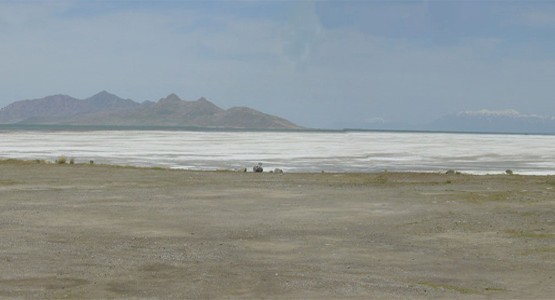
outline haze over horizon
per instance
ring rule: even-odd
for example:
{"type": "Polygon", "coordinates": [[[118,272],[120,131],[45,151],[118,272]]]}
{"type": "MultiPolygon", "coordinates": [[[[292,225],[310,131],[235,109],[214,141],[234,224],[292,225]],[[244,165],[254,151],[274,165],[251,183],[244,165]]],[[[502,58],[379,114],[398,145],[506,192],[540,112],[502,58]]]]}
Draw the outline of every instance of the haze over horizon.
{"type": "Polygon", "coordinates": [[[66,94],[83,99],[103,90],[137,101],[157,100],[172,93],[189,100],[205,97],[222,107],[246,106],[285,118],[302,126],[321,128],[371,128],[377,124],[423,124],[460,111],[518,112],[524,115],[555,116],[555,1],[449,1],[186,1],[65,1],[0,1],[0,107],[18,100],[39,98],[56,94],[66,94]]]}

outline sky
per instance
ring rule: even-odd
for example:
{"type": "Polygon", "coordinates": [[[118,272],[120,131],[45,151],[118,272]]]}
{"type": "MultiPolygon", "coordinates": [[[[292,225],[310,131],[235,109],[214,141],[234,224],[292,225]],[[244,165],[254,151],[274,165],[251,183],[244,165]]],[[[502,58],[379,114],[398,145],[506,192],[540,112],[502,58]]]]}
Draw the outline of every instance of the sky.
{"type": "Polygon", "coordinates": [[[515,110],[523,114],[555,116],[555,1],[248,1],[0,1],[0,108],[16,100],[41,98],[48,95],[65,94],[84,99],[104,90],[136,101],[157,100],[174,92],[187,101],[205,97],[221,107],[245,106],[284,117],[302,126],[320,128],[372,128],[402,123],[408,129],[415,124],[423,124],[459,111],[492,110],[515,110]]]}

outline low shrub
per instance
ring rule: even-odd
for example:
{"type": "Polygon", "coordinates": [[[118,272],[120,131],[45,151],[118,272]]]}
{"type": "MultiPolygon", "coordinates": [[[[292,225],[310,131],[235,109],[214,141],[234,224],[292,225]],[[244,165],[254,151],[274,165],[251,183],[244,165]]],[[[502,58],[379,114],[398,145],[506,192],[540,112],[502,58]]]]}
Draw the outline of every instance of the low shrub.
{"type": "Polygon", "coordinates": [[[58,159],[56,161],[57,164],[65,164],[67,161],[67,157],[62,155],[63,156],[58,157],[58,159]]]}

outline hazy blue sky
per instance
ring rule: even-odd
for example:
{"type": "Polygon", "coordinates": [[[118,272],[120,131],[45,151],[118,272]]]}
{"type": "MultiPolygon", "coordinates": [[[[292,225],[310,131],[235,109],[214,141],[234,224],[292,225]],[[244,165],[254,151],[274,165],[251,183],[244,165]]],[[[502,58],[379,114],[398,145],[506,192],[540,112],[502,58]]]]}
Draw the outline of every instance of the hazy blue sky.
{"type": "Polygon", "coordinates": [[[513,109],[529,114],[555,115],[555,1],[229,1],[0,1],[0,107],[16,100],[36,98],[59,93],[85,98],[104,90],[139,101],[156,100],[173,92],[190,101],[203,96],[225,108],[243,105],[285,117],[304,126],[317,127],[361,127],[377,121],[420,123],[457,111],[487,109],[494,110],[513,109]]]}

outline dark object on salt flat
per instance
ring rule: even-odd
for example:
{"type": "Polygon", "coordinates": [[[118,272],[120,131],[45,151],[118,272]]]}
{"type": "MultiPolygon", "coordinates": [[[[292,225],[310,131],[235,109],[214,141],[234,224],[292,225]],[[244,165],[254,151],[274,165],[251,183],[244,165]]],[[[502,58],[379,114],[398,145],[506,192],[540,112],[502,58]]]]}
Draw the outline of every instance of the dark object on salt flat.
{"type": "Polygon", "coordinates": [[[258,163],[258,165],[255,165],[253,168],[253,172],[258,173],[259,173],[263,172],[262,163],[258,163]]]}

